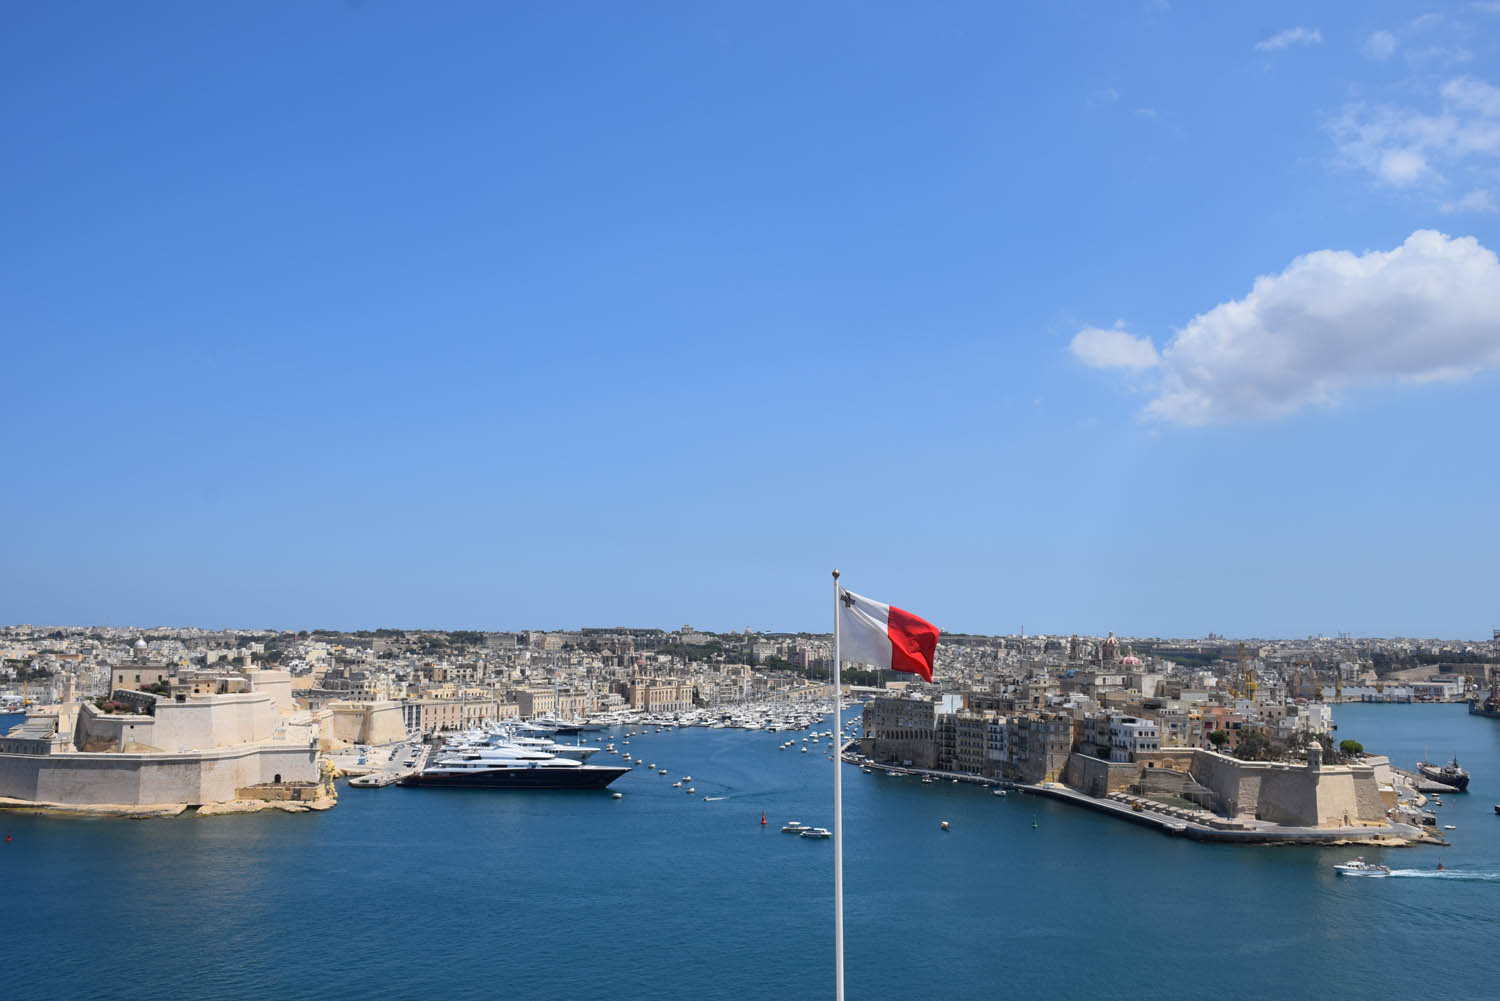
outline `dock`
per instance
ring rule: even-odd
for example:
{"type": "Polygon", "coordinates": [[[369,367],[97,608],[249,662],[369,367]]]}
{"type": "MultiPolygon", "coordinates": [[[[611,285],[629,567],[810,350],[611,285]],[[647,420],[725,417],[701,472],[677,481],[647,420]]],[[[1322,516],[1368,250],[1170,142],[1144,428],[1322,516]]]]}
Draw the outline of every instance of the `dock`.
{"type": "Polygon", "coordinates": [[[1457,795],[1462,791],[1456,788],[1430,779],[1418,773],[1392,765],[1391,770],[1405,777],[1409,786],[1422,793],[1430,793],[1439,795],[1452,794],[1457,795]]]}

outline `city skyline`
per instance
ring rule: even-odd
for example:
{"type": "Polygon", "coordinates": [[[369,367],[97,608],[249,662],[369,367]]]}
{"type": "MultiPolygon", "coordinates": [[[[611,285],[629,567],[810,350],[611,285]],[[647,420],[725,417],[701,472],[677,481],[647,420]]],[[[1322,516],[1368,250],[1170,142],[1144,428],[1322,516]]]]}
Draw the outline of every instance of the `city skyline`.
{"type": "Polygon", "coordinates": [[[1090,11],[884,8],[538,9],[367,4],[310,9],[14,9],[1,42],[14,200],[1,317],[13,381],[0,406],[1,439],[16,468],[0,506],[8,533],[0,612],[5,621],[256,628],[573,628],[606,621],[714,630],[831,628],[830,569],[856,590],[922,614],[947,632],[1276,637],[1337,634],[1488,639],[1500,620],[1492,568],[1499,561],[1500,291],[1500,10],[1493,4],[1270,5],[1239,12],[1156,2],[1090,11]]]}

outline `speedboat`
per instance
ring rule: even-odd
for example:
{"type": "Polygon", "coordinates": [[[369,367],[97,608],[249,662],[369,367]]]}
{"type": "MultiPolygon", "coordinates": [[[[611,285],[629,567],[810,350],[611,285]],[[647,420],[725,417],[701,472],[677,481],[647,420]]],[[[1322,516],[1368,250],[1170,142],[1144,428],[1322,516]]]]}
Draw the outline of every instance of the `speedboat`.
{"type": "Polygon", "coordinates": [[[1366,862],[1363,858],[1356,858],[1341,864],[1336,864],[1333,868],[1338,875],[1345,876],[1361,876],[1384,877],[1391,875],[1390,867],[1384,865],[1366,862]]]}
{"type": "Polygon", "coordinates": [[[819,827],[814,827],[799,832],[799,836],[803,838],[814,839],[827,839],[832,837],[832,832],[827,829],[819,827]]]}
{"type": "Polygon", "coordinates": [[[799,834],[804,831],[813,829],[808,825],[802,824],[800,821],[792,820],[781,828],[782,833],[794,833],[799,834]]]}

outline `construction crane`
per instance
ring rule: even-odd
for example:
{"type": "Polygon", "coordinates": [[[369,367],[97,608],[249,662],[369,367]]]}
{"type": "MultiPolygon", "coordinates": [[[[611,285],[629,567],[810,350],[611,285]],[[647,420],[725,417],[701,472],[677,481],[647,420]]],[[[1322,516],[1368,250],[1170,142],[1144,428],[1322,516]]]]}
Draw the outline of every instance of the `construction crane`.
{"type": "Polygon", "coordinates": [[[1251,701],[1255,700],[1258,687],[1253,666],[1247,662],[1244,643],[1239,643],[1239,660],[1241,672],[1242,685],[1246,698],[1251,701]]]}

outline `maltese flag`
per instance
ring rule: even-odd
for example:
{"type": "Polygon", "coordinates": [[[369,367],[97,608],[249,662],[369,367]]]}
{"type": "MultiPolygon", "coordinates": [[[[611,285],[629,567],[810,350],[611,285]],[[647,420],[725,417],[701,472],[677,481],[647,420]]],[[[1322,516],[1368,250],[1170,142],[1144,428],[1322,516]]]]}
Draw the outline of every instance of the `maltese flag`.
{"type": "Polygon", "coordinates": [[[869,664],[879,668],[918,674],[927,682],[931,682],[935,649],[939,638],[939,628],[911,613],[840,588],[838,612],[842,661],[869,664]]]}

